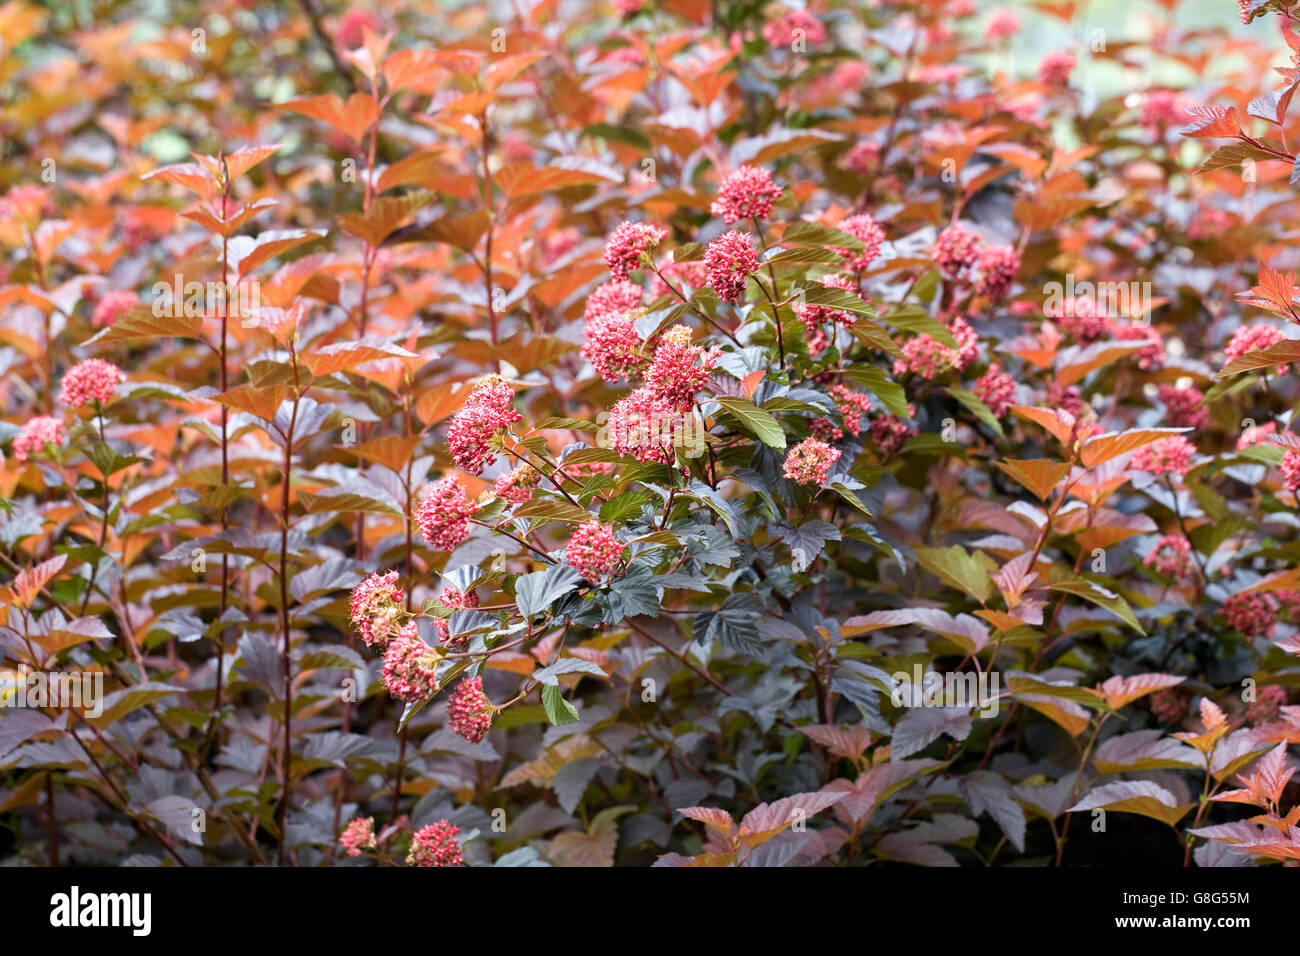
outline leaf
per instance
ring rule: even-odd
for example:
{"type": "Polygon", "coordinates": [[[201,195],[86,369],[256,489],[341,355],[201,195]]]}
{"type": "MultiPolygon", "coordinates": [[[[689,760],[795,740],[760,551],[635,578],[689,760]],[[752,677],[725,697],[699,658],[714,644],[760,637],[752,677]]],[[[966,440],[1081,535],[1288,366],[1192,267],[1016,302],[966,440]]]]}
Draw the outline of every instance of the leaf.
{"type": "Polygon", "coordinates": [[[918,548],[915,552],[922,567],[939,577],[945,584],[963,591],[982,604],[986,603],[992,591],[993,583],[990,576],[998,570],[996,563],[982,552],[967,553],[959,544],[946,548],[918,548]]]}
{"type": "Polygon", "coordinates": [[[1234,359],[1214,376],[1219,379],[1246,371],[1273,367],[1283,364],[1300,361],[1300,339],[1287,339],[1267,348],[1249,352],[1234,359]]]}
{"type": "Polygon", "coordinates": [[[1149,781],[1125,781],[1105,785],[1095,788],[1083,799],[1070,808],[1068,812],[1080,812],[1096,809],[1100,809],[1139,814],[1173,826],[1192,808],[1192,804],[1178,806],[1174,796],[1163,788],[1149,781]]]}
{"type": "Polygon", "coordinates": [[[593,515],[584,509],[574,506],[561,498],[535,497],[515,508],[514,517],[534,519],[544,522],[559,522],[571,524],[585,524],[593,519],[593,515]]]}
{"type": "Polygon", "coordinates": [[[1236,107],[1217,105],[1198,105],[1186,107],[1187,111],[1199,118],[1179,130],[1180,134],[1193,138],[1234,138],[1240,135],[1241,131],[1236,107]]]}
{"type": "Polygon", "coordinates": [[[578,673],[591,674],[604,679],[608,676],[601,667],[593,662],[577,657],[564,657],[547,667],[534,670],[531,676],[532,679],[549,686],[558,686],[558,677],[565,674],[578,673]]]}
{"type": "Polygon", "coordinates": [[[1004,433],[1000,423],[991,410],[977,395],[963,388],[955,386],[948,386],[947,391],[982,422],[998,435],[1002,437],[1004,433]]]}
{"type": "Polygon", "coordinates": [[[855,364],[845,370],[846,376],[866,388],[880,400],[888,408],[891,413],[900,418],[909,418],[908,404],[903,387],[890,379],[882,368],[871,365],[859,365],[855,364]]]}
{"type": "Polygon", "coordinates": [[[721,407],[738,419],[754,434],[768,446],[780,450],[787,448],[785,433],[779,423],[773,416],[754,405],[750,401],[738,398],[719,397],[715,399],[721,407]]]}
{"type": "Polygon", "coordinates": [[[930,315],[920,306],[904,306],[892,311],[887,311],[880,316],[881,321],[901,330],[928,336],[951,349],[957,350],[958,345],[949,328],[941,322],[930,315]]]}
{"type": "Polygon", "coordinates": [[[828,541],[839,541],[841,537],[839,529],[833,525],[814,519],[795,527],[783,522],[774,522],[770,529],[788,545],[794,558],[793,570],[800,572],[806,569],[821,552],[828,541]]]}
{"type": "Polygon", "coordinates": [[[378,120],[379,110],[377,99],[359,92],[354,94],[345,102],[336,95],[331,94],[297,100],[279,104],[278,108],[310,117],[321,121],[341,132],[359,146],[363,145],[370,127],[378,120]]]}
{"type": "Polygon", "coordinates": [[[1158,730],[1144,730],[1115,735],[1098,746],[1093,756],[1094,763],[1098,771],[1104,774],[1141,771],[1159,769],[1201,769],[1204,765],[1203,758],[1192,748],[1158,730]]]}
{"type": "Polygon", "coordinates": [[[11,582],[10,587],[15,603],[23,607],[30,607],[33,599],[63,568],[67,560],[67,554],[59,554],[31,568],[20,571],[11,582]]]}
{"type": "Polygon", "coordinates": [[[695,642],[702,646],[715,639],[728,649],[745,654],[761,654],[765,646],[758,636],[757,620],[762,611],[762,604],[755,595],[747,593],[735,593],[728,596],[717,611],[706,611],[693,618],[692,627],[695,642]]]}
{"type": "Polygon", "coordinates": [[[303,230],[273,230],[262,233],[256,237],[242,236],[231,237],[227,244],[229,260],[240,280],[258,266],[283,253],[323,237],[327,234],[325,230],[307,229],[303,230]]]}
{"type": "Polygon", "coordinates": [[[52,629],[48,635],[34,637],[35,641],[48,652],[56,653],[86,641],[101,639],[113,640],[116,636],[104,623],[101,619],[94,617],[81,617],[62,626],[52,629]]]}
{"type": "Polygon", "coordinates": [[[1150,673],[1126,677],[1114,676],[1097,686],[1094,693],[1103,698],[1112,709],[1118,709],[1148,694],[1183,683],[1186,677],[1160,673],[1150,673]]]}
{"type": "Polygon", "coordinates": [[[202,334],[203,317],[186,315],[183,301],[179,303],[173,303],[170,315],[155,316],[152,306],[138,306],[119,318],[114,324],[104,329],[87,341],[86,345],[112,345],[129,342],[154,341],[163,338],[200,338],[202,334]]]}
{"type": "Polygon", "coordinates": [[[1127,602],[1120,596],[1083,577],[1065,569],[1054,565],[1049,574],[1049,588],[1076,595],[1108,610],[1142,635],[1146,633],[1137,620],[1127,602]]]}
{"type": "Polygon", "coordinates": [[[1053,490],[1070,471],[1070,465],[1066,463],[1058,463],[1045,459],[1020,460],[995,461],[997,467],[1029,490],[1042,501],[1046,501],[1053,490]]]}
{"type": "Polygon", "coordinates": [[[416,358],[415,354],[374,336],[367,336],[358,340],[334,344],[299,356],[300,362],[317,378],[378,360],[395,358],[416,358]]]}
{"type": "Polygon", "coordinates": [[[1211,155],[1197,170],[1197,174],[1238,166],[1247,161],[1272,160],[1277,160],[1281,158],[1266,150],[1247,143],[1234,143],[1218,147],[1211,155]]]}
{"type": "Polygon", "coordinates": [[[578,712],[563,696],[558,684],[547,684],[542,687],[541,699],[548,719],[553,726],[561,726],[576,722],[579,718],[578,712]]]}
{"type": "Polygon", "coordinates": [[[184,688],[155,682],[144,682],[108,695],[103,699],[101,716],[93,718],[87,716],[87,720],[95,726],[101,729],[110,725],[128,714],[157,700],[173,694],[186,692],[184,688]]]}
{"type": "Polygon", "coordinates": [[[972,718],[969,709],[954,707],[912,707],[894,727],[891,742],[890,761],[899,761],[923,750],[931,743],[945,734],[958,741],[965,740],[972,728],[972,718]]]}
{"type": "Polygon", "coordinates": [[[1115,432],[1111,432],[1095,436],[1083,443],[1081,451],[1081,461],[1084,467],[1092,468],[1132,451],[1165,438],[1190,431],[1190,428],[1149,428],[1115,432]]]}

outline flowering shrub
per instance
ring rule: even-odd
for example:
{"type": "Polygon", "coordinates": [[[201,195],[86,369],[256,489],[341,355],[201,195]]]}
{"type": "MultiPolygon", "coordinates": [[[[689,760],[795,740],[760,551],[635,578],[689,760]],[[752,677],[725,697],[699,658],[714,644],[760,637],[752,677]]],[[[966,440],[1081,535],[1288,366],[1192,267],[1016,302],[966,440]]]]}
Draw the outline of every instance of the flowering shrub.
{"type": "Polygon", "coordinates": [[[1214,32],[1176,30],[1177,11],[1153,4],[1151,40],[1110,36],[998,67],[1025,22],[972,4],[518,4],[505,20],[436,6],[230,3],[193,24],[156,22],[158,5],[122,3],[92,32],[67,12],[16,0],[0,6],[0,85],[27,91],[0,109],[7,147],[0,185],[1,666],[0,803],[5,857],[32,863],[363,865],[1098,865],[1142,857],[1164,865],[1249,865],[1300,860],[1291,745],[1300,744],[1300,436],[1291,428],[1300,358],[1287,117],[1300,66],[1267,78],[1257,65],[1300,49],[1285,0],[1242,3],[1246,70],[1099,94],[1076,85],[1111,63],[1205,63],[1214,32]]]}

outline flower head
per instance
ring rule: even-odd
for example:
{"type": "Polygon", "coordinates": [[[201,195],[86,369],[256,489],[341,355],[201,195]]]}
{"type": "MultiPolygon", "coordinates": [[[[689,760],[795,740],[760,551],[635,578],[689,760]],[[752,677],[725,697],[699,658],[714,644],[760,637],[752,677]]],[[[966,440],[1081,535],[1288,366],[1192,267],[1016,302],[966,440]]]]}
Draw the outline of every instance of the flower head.
{"type": "Polygon", "coordinates": [[[473,744],[479,744],[489,731],[492,722],[494,711],[493,705],[483,693],[481,677],[461,679],[447,702],[447,712],[449,724],[453,732],[473,744]]]}
{"type": "Polygon", "coordinates": [[[1260,636],[1271,636],[1277,617],[1277,607],[1265,592],[1249,592],[1243,591],[1228,597],[1223,606],[1223,611],[1231,627],[1249,638],[1260,636]]]}
{"type": "Polygon", "coordinates": [[[446,820],[442,820],[424,827],[415,833],[407,858],[407,863],[414,866],[426,867],[441,866],[464,866],[463,856],[457,838],[460,829],[446,820]]]}
{"type": "Polygon", "coordinates": [[[405,702],[417,702],[433,696],[439,688],[436,670],[440,657],[437,651],[424,642],[419,636],[414,622],[410,622],[387,644],[382,671],[382,679],[390,695],[405,702]]]}
{"type": "Polygon", "coordinates": [[[512,504],[519,505],[531,499],[534,488],[540,479],[540,475],[532,468],[525,466],[521,466],[497,478],[493,487],[493,494],[512,504]]]}
{"type": "Polygon", "coordinates": [[[125,380],[125,376],[117,366],[104,360],[93,358],[82,361],[68,370],[63,379],[59,399],[62,403],[76,407],[89,404],[95,401],[106,404],[113,398],[118,383],[125,380]]]}
{"type": "Polygon", "coordinates": [[[820,20],[805,9],[789,9],[776,19],[765,24],[761,33],[771,46],[793,47],[798,41],[803,40],[807,47],[816,47],[822,44],[825,39],[825,29],[820,20]]]}
{"type": "MultiPolygon", "coordinates": [[[[1229,361],[1252,352],[1272,347],[1285,339],[1283,335],[1276,327],[1262,323],[1237,328],[1224,350],[1229,361]]],[[[1277,375],[1285,374],[1288,366],[1282,365],[1277,370],[1277,375]]]]}
{"type": "Polygon", "coordinates": [[[21,433],[13,440],[13,451],[17,461],[26,461],[31,454],[41,452],[47,443],[62,445],[64,438],[63,423],[61,419],[49,416],[37,416],[24,423],[21,433]]]}
{"type": "Polygon", "coordinates": [[[1067,50],[1048,52],[1040,62],[1037,73],[1038,82],[1047,86],[1065,86],[1069,84],[1070,75],[1076,64],[1076,59],[1073,53],[1067,50]]]}
{"type": "Polygon", "coordinates": [[[382,574],[372,573],[353,590],[350,605],[351,622],[368,647],[381,647],[387,644],[399,628],[397,621],[404,595],[403,590],[395,586],[398,579],[398,572],[393,570],[382,574]]]}
{"type": "Polygon", "coordinates": [[[783,473],[786,478],[804,484],[822,485],[826,482],[830,467],[840,458],[841,451],[815,438],[808,438],[791,448],[784,462],[783,473]]]}
{"type": "Polygon", "coordinates": [[[100,328],[113,325],[117,320],[140,304],[139,297],[132,291],[110,291],[101,297],[92,312],[92,323],[95,328],[100,328]]]}
{"type": "Polygon", "coordinates": [[[684,416],[672,403],[656,395],[650,386],[643,386],[615,404],[610,411],[606,427],[610,447],[621,455],[630,455],[643,462],[672,463],[675,457],[673,450],[683,426],[684,416]]]}
{"type": "Polygon", "coordinates": [[[1000,418],[1006,414],[1013,402],[1016,386],[1015,380],[1005,371],[997,366],[990,366],[986,373],[977,380],[974,387],[974,394],[988,406],[994,417],[1000,418]]]}
{"type": "Polygon", "coordinates": [[[594,315],[587,321],[584,332],[585,340],[582,353],[606,382],[614,382],[630,377],[644,368],[646,361],[641,353],[642,341],[630,313],[611,313],[594,315]]]}
{"type": "Polygon", "coordinates": [[[923,334],[909,340],[902,346],[903,358],[895,361],[894,375],[898,376],[907,371],[911,371],[927,379],[932,379],[951,368],[962,372],[978,355],[978,336],[966,321],[959,316],[954,316],[948,327],[958,345],[958,349],[954,350],[928,335],[923,334]]]}
{"type": "Polygon", "coordinates": [[[372,849],[376,846],[373,828],[373,817],[355,817],[347,823],[339,837],[339,843],[349,856],[361,856],[363,849],[372,849]]]}
{"type": "Polygon", "coordinates": [[[1008,38],[1016,35],[1022,28],[1018,17],[1012,10],[1005,8],[1000,8],[991,16],[984,29],[984,36],[991,40],[1008,38]]]}
{"type": "Polygon", "coordinates": [[[592,521],[574,528],[566,550],[566,559],[568,564],[576,569],[588,580],[596,581],[615,570],[620,563],[624,546],[616,537],[612,527],[592,521]]]}
{"type": "Polygon", "coordinates": [[[939,233],[931,250],[931,256],[945,277],[951,279],[962,278],[967,271],[974,266],[978,259],[980,242],[978,236],[960,225],[950,225],[939,233]]]}
{"type": "Polygon", "coordinates": [[[840,165],[848,171],[864,175],[871,171],[879,161],[882,150],[881,144],[868,140],[862,140],[857,143],[846,152],[840,161],[840,165]]]}
{"type": "Polygon", "coordinates": [[[477,505],[469,497],[465,489],[455,476],[446,476],[438,481],[420,501],[413,517],[421,536],[438,550],[452,551],[469,536],[469,517],[477,511],[477,505]]]}
{"type": "Polygon", "coordinates": [[[624,222],[618,226],[608,240],[604,254],[605,262],[616,279],[626,280],[630,272],[640,268],[642,264],[642,257],[657,245],[668,233],[667,228],[640,222],[624,222]]]}
{"type": "Polygon", "coordinates": [[[743,165],[724,179],[711,206],[712,215],[721,217],[727,225],[749,218],[763,219],[769,217],[773,204],[782,196],[782,188],[773,181],[771,175],[765,168],[743,165]]]}
{"type": "Polygon", "coordinates": [[[495,434],[508,428],[522,417],[513,407],[514,387],[500,376],[491,375],[478,384],[468,397],[464,406],[456,413],[448,427],[447,435],[453,458],[460,467],[474,474],[479,474],[485,465],[493,464],[497,458],[488,445],[495,434]]]}
{"type": "Polygon", "coordinates": [[[1098,309],[1094,298],[1082,295],[1076,295],[1069,299],[1045,307],[1045,314],[1056,321],[1062,330],[1083,346],[1103,338],[1109,332],[1110,324],[1105,314],[1098,309]]]}
{"type": "Polygon", "coordinates": [[[1300,452],[1289,448],[1285,453],[1280,468],[1283,478],[1283,486],[1293,494],[1300,492],[1300,452]]]}
{"type": "Polygon", "coordinates": [[[1169,383],[1163,383],[1157,387],[1157,396],[1165,406],[1169,423],[1176,427],[1205,428],[1209,423],[1209,415],[1208,408],[1202,406],[1205,395],[1193,386],[1181,388],[1169,383]]]}
{"type": "Polygon", "coordinates": [[[723,301],[736,302],[742,297],[748,278],[758,267],[758,258],[753,237],[748,233],[732,230],[712,241],[707,248],[705,258],[709,284],[723,301]]]}
{"type": "Polygon", "coordinates": [[[979,274],[979,279],[976,287],[978,293],[994,301],[1000,301],[1005,298],[1011,289],[1021,264],[1019,255],[1013,247],[1001,245],[983,247],[978,254],[975,267],[979,274]]]}
{"type": "Polygon", "coordinates": [[[861,250],[842,248],[833,249],[843,257],[850,268],[858,271],[865,269],[876,259],[886,238],[885,233],[870,214],[863,213],[849,216],[840,221],[837,228],[841,231],[863,242],[865,248],[861,250]]]}
{"type": "Polygon", "coordinates": [[[695,396],[704,386],[715,367],[720,351],[717,347],[708,350],[692,344],[690,330],[685,326],[677,325],[663,333],[645,378],[645,387],[660,401],[682,412],[690,411],[695,402],[695,396]]]}
{"type": "Polygon", "coordinates": [[[1177,535],[1165,535],[1157,541],[1143,562],[1145,566],[1153,568],[1160,575],[1175,580],[1181,579],[1192,572],[1192,566],[1190,558],[1191,545],[1184,537],[1177,535]]]}
{"type": "Polygon", "coordinates": [[[625,279],[617,279],[603,284],[594,289],[588,297],[584,309],[584,319],[589,320],[594,316],[612,313],[621,313],[640,307],[643,295],[643,288],[625,279]]]}
{"type": "Polygon", "coordinates": [[[1139,448],[1134,454],[1131,460],[1132,467],[1158,475],[1174,475],[1183,476],[1190,469],[1197,450],[1183,435],[1172,435],[1139,448]]]}

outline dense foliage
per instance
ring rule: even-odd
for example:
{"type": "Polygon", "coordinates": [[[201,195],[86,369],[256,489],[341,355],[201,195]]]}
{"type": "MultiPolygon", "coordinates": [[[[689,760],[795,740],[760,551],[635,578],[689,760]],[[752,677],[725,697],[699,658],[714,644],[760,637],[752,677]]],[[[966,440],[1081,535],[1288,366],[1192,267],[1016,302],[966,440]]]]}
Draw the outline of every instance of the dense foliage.
{"type": "Polygon", "coordinates": [[[1287,113],[1300,70],[1290,3],[1242,1],[1242,30],[1185,28],[1174,0],[1145,10],[1142,36],[1094,21],[1076,4],[981,10],[968,0],[810,4],[555,0],[460,5],[231,2],[31,4],[0,4],[0,419],[5,709],[0,712],[0,851],[26,863],[345,865],[1093,865],[1137,858],[1165,865],[1253,865],[1300,860],[1300,808],[1286,747],[1300,743],[1300,436],[1291,430],[1300,348],[1291,223],[1296,198],[1287,113]],[[1072,26],[1070,47],[1012,57],[1016,34],[1044,18],[1072,26]],[[1076,81],[1091,72],[1123,78],[1114,92],[1076,81]]]}

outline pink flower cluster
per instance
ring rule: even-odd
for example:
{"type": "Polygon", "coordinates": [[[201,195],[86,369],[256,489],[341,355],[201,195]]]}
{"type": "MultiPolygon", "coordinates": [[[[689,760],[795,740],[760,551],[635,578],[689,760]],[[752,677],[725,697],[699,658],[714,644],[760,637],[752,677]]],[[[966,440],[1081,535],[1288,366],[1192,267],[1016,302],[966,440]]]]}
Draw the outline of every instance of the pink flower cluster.
{"type": "Polygon", "coordinates": [[[871,421],[868,432],[884,458],[889,458],[901,451],[907,441],[919,434],[919,429],[892,415],[883,415],[871,421]]]}
{"type": "Polygon", "coordinates": [[[1157,389],[1157,397],[1165,405],[1169,422],[1172,426],[1181,427],[1204,428],[1209,424],[1209,411],[1200,404],[1204,399],[1204,393],[1192,386],[1181,388],[1169,383],[1161,383],[1157,389]]]}
{"type": "Polygon", "coordinates": [[[413,519],[422,537],[437,550],[451,551],[467,538],[469,533],[469,519],[477,510],[477,505],[469,497],[465,489],[455,476],[446,476],[438,481],[417,505],[413,519]]]}
{"type": "Polygon", "coordinates": [[[414,866],[426,867],[445,866],[464,866],[462,851],[456,839],[460,829],[446,820],[442,820],[424,827],[415,833],[407,858],[407,863],[414,866]]]}
{"type": "Polygon", "coordinates": [[[1072,336],[1080,345],[1087,345],[1104,337],[1110,331],[1110,324],[1105,314],[1098,310],[1095,300],[1089,296],[1077,295],[1065,301],[1045,306],[1045,314],[1054,320],[1066,334],[1072,336]]]}
{"type": "Polygon", "coordinates": [[[762,30],[763,36],[771,46],[792,47],[799,39],[803,40],[807,48],[815,48],[825,41],[825,28],[817,17],[804,9],[789,9],[779,17],[765,24],[762,30]]]}
{"type": "Polygon", "coordinates": [[[707,350],[692,344],[690,328],[678,325],[663,333],[645,378],[645,387],[659,400],[682,412],[688,411],[694,406],[696,393],[703,388],[716,365],[720,351],[718,346],[707,350]]]}
{"type": "Polygon", "coordinates": [[[1013,247],[1003,245],[985,246],[980,250],[976,263],[976,267],[979,277],[976,288],[978,293],[995,302],[1005,299],[1012,287],[1021,264],[1019,255],[1013,247]]]}
{"type": "Polygon", "coordinates": [[[995,418],[1002,418],[1012,405],[1016,389],[1016,384],[1012,376],[998,366],[990,366],[983,376],[977,379],[973,390],[975,395],[988,406],[995,418]]]}
{"type": "Polygon", "coordinates": [[[356,817],[349,821],[339,836],[339,843],[349,856],[361,856],[363,849],[372,849],[376,846],[373,828],[373,817],[356,817]]]}
{"type": "Polygon", "coordinates": [[[841,451],[815,438],[808,438],[791,448],[784,462],[783,473],[786,478],[802,484],[814,484],[820,486],[826,482],[830,468],[841,456],[841,451]]]}
{"type": "Polygon", "coordinates": [[[592,520],[574,529],[566,549],[566,562],[589,580],[596,581],[615,570],[620,563],[624,546],[617,538],[612,527],[592,520]]]}
{"type": "Polygon", "coordinates": [[[530,500],[533,494],[533,489],[541,477],[533,468],[521,466],[497,478],[493,487],[493,494],[512,504],[518,505],[530,500]]]}
{"type": "Polygon", "coordinates": [[[846,217],[837,224],[838,229],[864,243],[865,248],[861,251],[844,248],[833,249],[843,257],[850,268],[860,271],[867,268],[877,257],[886,238],[885,233],[870,214],[864,213],[846,217]]]}
{"type": "Polygon", "coordinates": [[[931,256],[946,278],[956,279],[961,277],[978,262],[980,241],[976,234],[959,225],[954,224],[947,227],[939,233],[931,250],[931,256]]]}
{"type": "Polygon", "coordinates": [[[453,458],[460,467],[474,474],[479,474],[485,465],[493,464],[498,456],[490,450],[490,441],[496,433],[507,429],[522,417],[513,407],[514,387],[502,377],[493,375],[485,379],[473,389],[462,408],[456,413],[448,427],[447,434],[453,458]]]}
{"type": "Polygon", "coordinates": [[[984,29],[984,35],[987,39],[994,40],[1008,38],[1016,35],[1021,29],[1020,21],[1016,14],[1010,9],[1002,8],[992,14],[984,29]]]}
{"type": "Polygon", "coordinates": [[[641,305],[643,291],[641,287],[625,279],[616,279],[600,285],[590,293],[584,307],[584,319],[589,320],[596,316],[612,313],[621,313],[637,308],[641,305]]]}
{"type": "Polygon", "coordinates": [[[1283,485],[1285,489],[1293,494],[1300,492],[1300,452],[1288,448],[1279,467],[1283,477],[1283,485]]]}
{"type": "Polygon", "coordinates": [[[487,734],[491,726],[494,711],[491,703],[483,693],[481,677],[463,678],[457,685],[447,703],[447,714],[450,727],[457,734],[472,744],[479,744],[487,734]]]}
{"type": "Polygon", "coordinates": [[[642,264],[642,257],[657,245],[668,233],[667,228],[639,222],[624,222],[617,227],[607,242],[604,254],[605,262],[616,279],[626,280],[630,272],[640,268],[642,264]]]}
{"type": "Polygon", "coordinates": [[[1136,362],[1141,370],[1157,369],[1163,366],[1166,360],[1166,354],[1161,336],[1155,328],[1149,325],[1129,324],[1115,324],[1111,331],[1115,338],[1122,341],[1145,341],[1149,344],[1132,352],[1130,358],[1136,362]]]}
{"type": "Polygon", "coordinates": [[[1172,435],[1142,447],[1135,451],[1131,460],[1132,467],[1149,472],[1155,475],[1174,475],[1183,476],[1190,468],[1196,453],[1195,447],[1181,435],[1172,435]]]}
{"type": "Polygon", "coordinates": [[[1140,117],[1141,125],[1154,133],[1158,133],[1168,126],[1179,124],[1187,118],[1182,107],[1179,94],[1170,90],[1155,90],[1147,94],[1143,102],[1140,117]]]}
{"type": "Polygon", "coordinates": [[[94,308],[92,315],[92,325],[96,328],[100,328],[113,325],[117,320],[140,304],[139,297],[132,291],[110,291],[103,295],[94,308]]]}
{"type": "Polygon", "coordinates": [[[712,241],[706,249],[705,260],[709,284],[723,301],[732,302],[740,301],[749,277],[758,267],[758,257],[754,239],[750,234],[736,230],[731,230],[712,241]]]}
{"type": "Polygon", "coordinates": [[[1277,619],[1277,607],[1267,594],[1260,592],[1240,592],[1229,597],[1223,605],[1223,611],[1230,626],[1247,637],[1270,636],[1277,619]]]}
{"type": "Polygon", "coordinates": [[[394,570],[382,574],[372,573],[353,590],[350,605],[350,616],[352,624],[368,647],[384,647],[399,629],[398,620],[402,612],[403,590],[395,586],[398,579],[398,572],[394,570]]]}
{"type": "Polygon", "coordinates": [[[582,353],[590,362],[602,379],[608,382],[614,382],[631,377],[644,367],[645,359],[641,352],[642,340],[629,313],[611,313],[595,315],[587,321],[584,332],[585,340],[582,353]]]}
{"type": "Polygon", "coordinates": [[[1268,685],[1259,689],[1256,699],[1248,704],[1246,711],[1246,721],[1253,726],[1258,726],[1270,723],[1278,718],[1282,707],[1287,704],[1287,698],[1286,691],[1280,685],[1268,685]]]}
{"type": "Polygon", "coordinates": [[[1179,692],[1179,688],[1165,688],[1151,695],[1148,699],[1150,712],[1159,721],[1166,724],[1179,724],[1187,714],[1187,706],[1188,702],[1184,694],[1179,692]]]}
{"type": "Polygon", "coordinates": [[[812,420],[811,429],[814,437],[824,440],[841,441],[846,433],[855,437],[861,433],[861,418],[871,407],[870,397],[864,392],[854,392],[845,385],[837,384],[830,389],[830,395],[841,415],[843,427],[834,426],[829,420],[822,418],[812,420]]]}
{"type": "Polygon", "coordinates": [[[907,341],[902,347],[903,358],[895,360],[893,372],[896,378],[909,370],[927,379],[932,379],[951,368],[961,372],[978,357],[978,336],[967,322],[959,316],[954,316],[948,326],[959,348],[954,350],[928,335],[920,335],[907,341]]]}
{"type": "MultiPolygon", "coordinates": [[[[471,591],[468,595],[453,587],[449,587],[444,590],[439,599],[444,606],[452,609],[471,608],[477,607],[479,603],[478,596],[471,591]]],[[[469,640],[469,634],[459,635],[457,639],[453,639],[450,634],[448,620],[443,618],[432,618],[434,628],[438,636],[439,641],[458,648],[467,644],[469,640]]]]}
{"type": "Polygon", "coordinates": [[[41,452],[47,443],[61,445],[65,439],[62,419],[49,416],[37,416],[24,423],[21,433],[13,440],[13,451],[17,461],[26,461],[30,454],[41,452]]]}
{"type": "Polygon", "coordinates": [[[866,176],[878,163],[882,150],[881,144],[868,140],[864,140],[857,143],[847,151],[841,160],[840,165],[846,170],[866,176]]]}
{"type": "Polygon", "coordinates": [[[667,401],[656,396],[652,389],[643,385],[611,408],[606,428],[611,447],[621,455],[632,455],[639,461],[671,464],[675,457],[672,449],[682,425],[683,414],[667,401]]]}
{"type": "Polygon", "coordinates": [[[774,204],[782,196],[782,188],[774,182],[769,172],[764,168],[743,165],[724,179],[711,206],[711,214],[722,218],[728,226],[747,218],[763,219],[768,217],[774,204]]]}
{"type": "Polygon", "coordinates": [[[417,702],[433,696],[439,688],[436,670],[439,659],[438,652],[423,641],[417,634],[415,624],[411,621],[389,643],[385,652],[382,673],[382,678],[386,688],[393,697],[406,702],[417,702]]]}
{"type": "MultiPolygon", "coordinates": [[[[825,322],[831,322],[847,328],[852,326],[857,319],[853,313],[843,310],[815,304],[796,305],[794,309],[796,316],[804,325],[811,337],[825,322]]],[[[823,288],[836,288],[859,295],[856,284],[850,277],[839,274],[823,275],[820,280],[823,288]]],[[[810,346],[810,351],[814,353],[821,350],[810,346]]]]}
{"type": "Polygon", "coordinates": [[[1158,540],[1143,562],[1145,566],[1152,568],[1160,575],[1175,580],[1181,579],[1192,572],[1190,556],[1191,545],[1184,537],[1177,535],[1165,535],[1158,540]]]}
{"type": "MultiPolygon", "coordinates": [[[[1252,352],[1269,348],[1284,340],[1284,336],[1276,327],[1261,323],[1248,326],[1242,326],[1236,329],[1225,349],[1227,359],[1232,360],[1252,352]]],[[[1286,373],[1288,366],[1277,367],[1276,374],[1281,375],[1286,373]]]]}
{"type": "Polygon", "coordinates": [[[75,407],[86,405],[94,402],[107,403],[113,398],[118,383],[125,380],[125,376],[116,365],[101,359],[93,358],[82,361],[68,370],[63,379],[59,397],[60,402],[75,407]]]}
{"type": "Polygon", "coordinates": [[[1068,85],[1071,73],[1075,67],[1076,61],[1075,55],[1067,50],[1048,52],[1039,63],[1037,74],[1038,83],[1049,86],[1064,86],[1068,85]]]}

